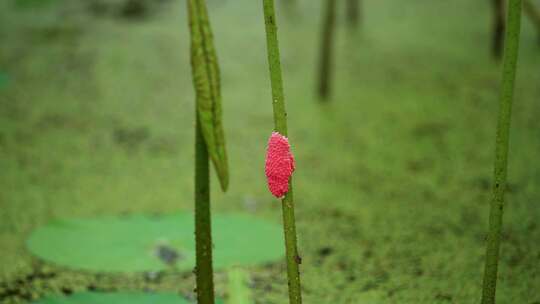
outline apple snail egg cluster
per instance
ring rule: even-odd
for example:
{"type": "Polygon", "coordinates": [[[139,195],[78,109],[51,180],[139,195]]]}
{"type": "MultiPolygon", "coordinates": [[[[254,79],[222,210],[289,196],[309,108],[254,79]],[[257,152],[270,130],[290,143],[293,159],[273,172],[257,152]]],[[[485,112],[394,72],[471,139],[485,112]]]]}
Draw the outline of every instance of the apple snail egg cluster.
{"type": "Polygon", "coordinates": [[[287,137],[284,136],[277,132],[273,132],[269,138],[266,157],[265,172],[267,179],[269,190],[275,197],[280,198],[284,196],[289,190],[289,184],[290,178],[295,169],[295,161],[290,149],[290,145],[287,137]]]}

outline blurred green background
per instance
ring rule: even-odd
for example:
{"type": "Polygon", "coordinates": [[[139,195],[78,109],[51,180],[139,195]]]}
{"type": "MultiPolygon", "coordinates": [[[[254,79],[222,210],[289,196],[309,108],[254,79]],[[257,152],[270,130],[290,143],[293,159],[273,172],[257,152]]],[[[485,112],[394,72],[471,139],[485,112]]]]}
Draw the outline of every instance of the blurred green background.
{"type": "MultiPolygon", "coordinates": [[[[305,0],[278,0],[279,32],[291,142],[297,163],[295,197],[305,303],[479,303],[492,169],[500,68],[490,55],[491,8],[488,0],[456,0],[362,1],[361,23],[355,31],[347,27],[345,1],[338,1],[334,83],[331,101],[322,104],[315,96],[323,1],[305,0]]],[[[49,294],[88,290],[153,290],[193,292],[193,273],[168,274],[158,282],[145,280],[143,274],[111,275],[77,272],[38,261],[25,249],[25,241],[32,230],[56,218],[144,213],[161,214],[193,209],[194,107],[185,1],[73,0],[1,0],[0,5],[0,302],[19,303],[49,294]]],[[[266,142],[273,126],[261,0],[207,0],[221,67],[224,120],[232,174],[229,193],[222,194],[213,178],[213,210],[217,213],[242,212],[280,224],[281,206],[267,191],[263,168],[266,142]]],[[[510,144],[509,179],[498,289],[498,303],[540,304],[540,204],[540,49],[534,27],[524,17],[510,144]]],[[[256,303],[286,303],[287,287],[284,262],[249,268],[256,303]]],[[[227,274],[216,273],[217,292],[222,294],[227,274]]]]}

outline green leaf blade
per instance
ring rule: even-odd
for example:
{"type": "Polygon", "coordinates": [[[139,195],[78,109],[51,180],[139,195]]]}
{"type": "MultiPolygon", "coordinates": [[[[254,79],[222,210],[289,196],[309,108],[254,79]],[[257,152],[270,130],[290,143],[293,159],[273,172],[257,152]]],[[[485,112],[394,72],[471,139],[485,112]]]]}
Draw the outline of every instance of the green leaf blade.
{"type": "Polygon", "coordinates": [[[197,114],[200,120],[202,132],[208,149],[209,154],[219,179],[222,190],[224,191],[228,190],[229,178],[228,165],[223,124],[222,119],[221,92],[218,60],[213,42],[213,38],[205,5],[201,4],[201,0],[189,0],[188,4],[189,8],[191,43],[191,61],[193,78],[193,82],[196,94],[197,114]]]}

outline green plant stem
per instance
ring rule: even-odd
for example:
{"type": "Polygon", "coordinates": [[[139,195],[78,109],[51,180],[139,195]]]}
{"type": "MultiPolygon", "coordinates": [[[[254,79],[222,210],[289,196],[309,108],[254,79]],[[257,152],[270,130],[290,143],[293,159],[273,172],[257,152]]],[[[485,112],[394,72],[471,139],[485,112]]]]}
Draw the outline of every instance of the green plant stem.
{"type": "Polygon", "coordinates": [[[540,42],[540,12],[535,6],[531,0],[524,0],[523,5],[524,12],[528,17],[531,21],[537,30],[539,44],[540,42]]]}
{"type": "Polygon", "coordinates": [[[326,0],[326,5],[324,9],[324,18],[322,27],[321,50],[319,64],[319,83],[318,94],[322,101],[327,100],[330,94],[332,75],[332,60],[333,46],[335,22],[336,8],[336,0],[326,0]]]}
{"type": "Polygon", "coordinates": [[[203,136],[198,115],[196,112],[195,153],[195,227],[196,249],[196,279],[197,303],[202,304],[214,304],[214,298],[213,273],[212,264],[212,246],[211,223],[210,198],[209,165],[209,157],[206,144],[203,136]]]}
{"type": "Polygon", "coordinates": [[[510,0],[508,4],[507,25],[505,41],[502,82],[496,138],[494,172],[494,178],[492,198],[490,206],[489,227],[487,242],[485,267],[483,285],[482,304],[494,304],[495,300],[497,276],[498,261],[500,249],[500,242],[502,226],[502,221],[507,172],[507,164],[511,115],[517,60],[518,56],[522,0],[510,0]]]}
{"type": "MultiPolygon", "coordinates": [[[[275,131],[287,137],[287,117],[284,100],[283,86],[277,30],[274,2],[273,0],[263,0],[264,13],[267,44],[267,49],[272,92],[272,100],[275,131]]],[[[301,260],[298,254],[297,245],[293,195],[293,182],[291,177],[289,184],[289,191],[282,200],[282,206],[284,233],[285,241],[288,279],[289,293],[289,303],[294,304],[298,304],[302,303],[299,267],[301,260]]]]}
{"type": "Polygon", "coordinates": [[[349,26],[354,30],[357,26],[359,22],[360,14],[360,5],[362,4],[358,3],[362,0],[347,0],[347,18],[349,26]]]}
{"type": "Polygon", "coordinates": [[[495,60],[499,61],[501,58],[503,50],[504,39],[505,25],[505,19],[504,15],[505,7],[505,0],[491,0],[492,3],[493,15],[492,44],[492,54],[495,60]]]}

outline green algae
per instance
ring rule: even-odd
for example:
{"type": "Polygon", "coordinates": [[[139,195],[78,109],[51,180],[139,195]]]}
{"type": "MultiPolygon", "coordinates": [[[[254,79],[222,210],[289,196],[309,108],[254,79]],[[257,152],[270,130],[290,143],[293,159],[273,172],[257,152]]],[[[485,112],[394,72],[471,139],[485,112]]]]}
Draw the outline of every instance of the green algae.
{"type": "MultiPolygon", "coordinates": [[[[320,3],[300,0],[302,15],[292,21],[283,16],[280,31],[283,60],[290,62],[284,70],[295,156],[302,169],[296,172],[298,204],[304,206],[297,215],[305,303],[479,303],[488,208],[493,157],[493,127],[496,121],[499,69],[489,58],[489,2],[455,1],[409,1],[406,6],[384,1],[363,1],[362,31],[352,35],[338,25],[336,51],[334,103],[319,108],[313,94],[318,35],[320,3]]],[[[107,214],[168,213],[192,208],[193,98],[186,45],[188,30],[177,33],[186,23],[183,3],[171,3],[171,9],[156,18],[138,24],[84,19],[77,25],[86,29],[79,37],[39,44],[30,42],[21,24],[52,23],[63,20],[39,15],[11,15],[9,26],[1,26],[0,62],[15,80],[2,89],[0,97],[0,284],[1,303],[22,303],[48,294],[89,290],[159,290],[193,294],[194,276],[190,273],[165,273],[153,279],[142,274],[90,274],[38,262],[25,250],[25,238],[36,228],[56,218],[91,217],[107,214]],[[148,130],[127,144],[113,134],[118,130],[148,130]],[[73,67],[64,73],[52,73],[65,66],[73,67]]],[[[247,211],[278,224],[281,211],[267,191],[262,170],[270,106],[258,98],[269,94],[260,2],[209,1],[213,22],[229,26],[214,29],[223,67],[223,94],[232,100],[224,105],[225,133],[233,135],[228,138],[231,183],[237,185],[225,196],[215,189],[216,212],[247,211]],[[260,51],[238,54],[239,50],[252,48],[260,51]]],[[[508,208],[505,219],[497,296],[500,303],[532,303],[540,301],[540,283],[537,265],[540,251],[534,240],[540,238],[538,199],[540,176],[533,160],[540,158],[540,138],[537,126],[540,75],[536,30],[524,21],[514,113],[509,177],[508,208]]],[[[287,281],[283,279],[284,265],[279,263],[250,267],[253,296],[261,303],[286,303],[287,281]]],[[[224,296],[227,284],[225,273],[216,272],[216,293],[224,296]]],[[[0,15],[8,12],[0,0],[0,15]]]]}

